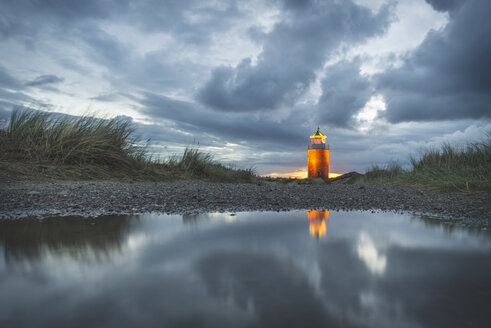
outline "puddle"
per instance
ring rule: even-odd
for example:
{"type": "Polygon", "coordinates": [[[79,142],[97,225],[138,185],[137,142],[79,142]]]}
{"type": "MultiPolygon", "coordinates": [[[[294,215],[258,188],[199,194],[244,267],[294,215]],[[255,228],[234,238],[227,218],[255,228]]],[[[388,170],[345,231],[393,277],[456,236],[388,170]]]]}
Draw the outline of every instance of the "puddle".
{"type": "Polygon", "coordinates": [[[218,327],[437,327],[486,326],[491,320],[491,232],[449,224],[444,220],[389,213],[307,211],[277,212],[214,213],[194,216],[160,215],[105,217],[93,219],[73,217],[0,221],[0,327],[218,327]]]}

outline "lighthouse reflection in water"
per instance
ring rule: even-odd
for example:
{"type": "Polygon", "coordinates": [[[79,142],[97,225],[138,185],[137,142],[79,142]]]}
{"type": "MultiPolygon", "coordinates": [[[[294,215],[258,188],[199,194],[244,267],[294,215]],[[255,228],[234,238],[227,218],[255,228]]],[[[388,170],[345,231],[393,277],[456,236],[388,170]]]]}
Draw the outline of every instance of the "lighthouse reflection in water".
{"type": "Polygon", "coordinates": [[[309,221],[309,230],[310,234],[318,239],[323,237],[326,233],[326,223],[329,219],[329,210],[309,210],[307,213],[307,217],[309,221]]]}

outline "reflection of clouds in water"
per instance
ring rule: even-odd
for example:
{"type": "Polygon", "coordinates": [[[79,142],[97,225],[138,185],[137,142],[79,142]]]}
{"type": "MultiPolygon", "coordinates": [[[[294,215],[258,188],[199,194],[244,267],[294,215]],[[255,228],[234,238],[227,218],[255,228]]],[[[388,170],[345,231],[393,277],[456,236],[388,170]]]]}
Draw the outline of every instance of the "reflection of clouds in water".
{"type": "Polygon", "coordinates": [[[381,295],[373,291],[360,291],[360,303],[362,310],[357,314],[352,313],[356,318],[354,321],[361,323],[368,327],[385,327],[390,328],[395,327],[404,328],[421,327],[421,325],[414,321],[414,319],[409,317],[408,311],[400,302],[394,301],[389,301],[381,295]]]}
{"type": "Polygon", "coordinates": [[[147,243],[148,243],[148,238],[146,233],[141,232],[139,233],[134,233],[128,236],[127,240],[126,241],[126,245],[129,250],[136,251],[140,249],[147,243]]]}
{"type": "Polygon", "coordinates": [[[316,291],[319,291],[321,287],[322,273],[319,264],[315,258],[311,263],[311,264],[306,272],[308,280],[312,285],[316,291]]]}
{"type": "Polygon", "coordinates": [[[216,252],[202,258],[197,265],[197,269],[213,299],[219,299],[232,300],[235,305],[247,312],[253,311],[256,321],[254,326],[265,327],[320,327],[331,326],[336,321],[325,312],[321,301],[301,270],[290,260],[279,259],[275,254],[239,251],[229,252],[216,252]]]}
{"type": "Polygon", "coordinates": [[[380,255],[373,241],[367,233],[361,232],[358,239],[357,248],[357,254],[363,261],[372,274],[380,275],[384,274],[386,268],[386,264],[387,260],[385,255],[380,255]]]}
{"type": "MultiPolygon", "coordinates": [[[[49,246],[36,257],[44,266],[36,265],[31,273],[21,275],[0,264],[0,318],[13,317],[18,309],[31,309],[29,315],[17,316],[15,321],[31,327],[42,316],[44,326],[75,322],[88,327],[101,318],[112,318],[105,326],[122,327],[138,326],[153,327],[168,326],[235,327],[259,324],[266,326],[327,326],[332,323],[350,327],[408,327],[427,326],[430,321],[441,326],[463,323],[466,318],[477,318],[475,322],[487,322],[486,304],[477,292],[491,290],[489,252],[485,246],[475,253],[476,244],[489,245],[473,236],[446,235],[443,231],[426,227],[405,217],[392,214],[347,213],[335,212],[328,224],[329,233],[322,239],[311,238],[307,232],[308,222],[303,211],[283,213],[238,213],[236,217],[225,213],[182,217],[150,215],[125,223],[119,220],[98,222],[109,227],[85,225],[88,221],[71,223],[88,232],[68,241],[66,230],[54,234],[61,226],[57,224],[49,230],[50,242],[46,243],[44,238],[30,239],[49,246]],[[101,249],[116,249],[99,261],[85,261],[101,249]],[[99,240],[106,228],[113,229],[112,238],[99,240]],[[400,235],[414,242],[407,247],[394,237],[400,235]],[[450,313],[446,309],[459,305],[459,311],[450,313]],[[480,270],[472,269],[478,262],[480,270]],[[226,217],[235,219],[232,225],[226,217]],[[55,241],[64,242],[58,248],[55,241]],[[413,246],[421,239],[420,247],[413,246]]],[[[29,245],[16,244],[5,231],[0,233],[0,248],[7,246],[10,252],[29,245]]],[[[31,232],[35,237],[40,232],[35,225],[31,232]]]]}

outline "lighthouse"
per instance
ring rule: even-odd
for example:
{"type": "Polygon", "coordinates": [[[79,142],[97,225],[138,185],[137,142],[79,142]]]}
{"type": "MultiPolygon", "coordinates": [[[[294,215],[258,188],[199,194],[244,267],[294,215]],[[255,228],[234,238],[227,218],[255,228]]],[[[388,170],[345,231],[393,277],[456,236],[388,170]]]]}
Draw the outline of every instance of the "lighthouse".
{"type": "Polygon", "coordinates": [[[310,138],[310,143],[308,146],[308,178],[329,178],[329,144],[326,145],[326,136],[320,132],[319,127],[316,132],[310,138]]]}

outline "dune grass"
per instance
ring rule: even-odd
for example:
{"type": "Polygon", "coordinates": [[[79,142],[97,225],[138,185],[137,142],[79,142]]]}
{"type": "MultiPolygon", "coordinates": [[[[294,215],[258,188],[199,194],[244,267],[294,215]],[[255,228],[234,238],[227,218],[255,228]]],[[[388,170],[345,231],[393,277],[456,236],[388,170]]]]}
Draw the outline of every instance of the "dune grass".
{"type": "Polygon", "coordinates": [[[440,149],[430,149],[424,150],[417,156],[410,156],[411,169],[405,170],[397,163],[390,163],[383,167],[375,166],[372,167],[357,181],[363,183],[393,183],[411,185],[425,189],[444,191],[459,191],[463,192],[484,191],[491,192],[491,133],[487,132],[485,140],[477,142],[471,142],[461,147],[453,146],[447,143],[443,144],[440,149]]]}
{"type": "Polygon", "coordinates": [[[133,137],[134,129],[130,121],[116,118],[108,120],[85,116],[79,117],[73,117],[62,115],[56,117],[54,114],[40,111],[21,109],[16,109],[12,113],[5,129],[0,132],[0,146],[2,150],[0,157],[3,160],[26,161],[39,163],[46,162],[81,165],[86,164],[97,164],[118,167],[138,167],[144,162],[146,145],[139,145],[137,139],[133,137]]]}
{"type": "Polygon", "coordinates": [[[231,166],[224,165],[214,160],[214,156],[212,154],[203,152],[197,147],[186,147],[182,155],[174,155],[169,160],[165,161],[161,164],[154,164],[159,170],[159,166],[170,171],[176,172],[180,172],[186,176],[201,179],[206,179],[214,181],[235,182],[254,182],[257,177],[254,167],[243,169],[231,166]]]}
{"type": "Polygon", "coordinates": [[[246,182],[253,181],[256,175],[253,169],[241,169],[223,165],[215,161],[212,155],[201,151],[196,147],[187,147],[181,156],[174,156],[165,161],[154,161],[148,151],[148,141],[141,141],[135,135],[135,128],[130,119],[101,119],[88,116],[74,117],[28,109],[19,108],[12,111],[10,119],[0,130],[0,178],[16,179],[22,177],[33,179],[40,177],[53,178],[108,179],[167,180],[194,179],[233,182],[237,181],[246,182]]]}

